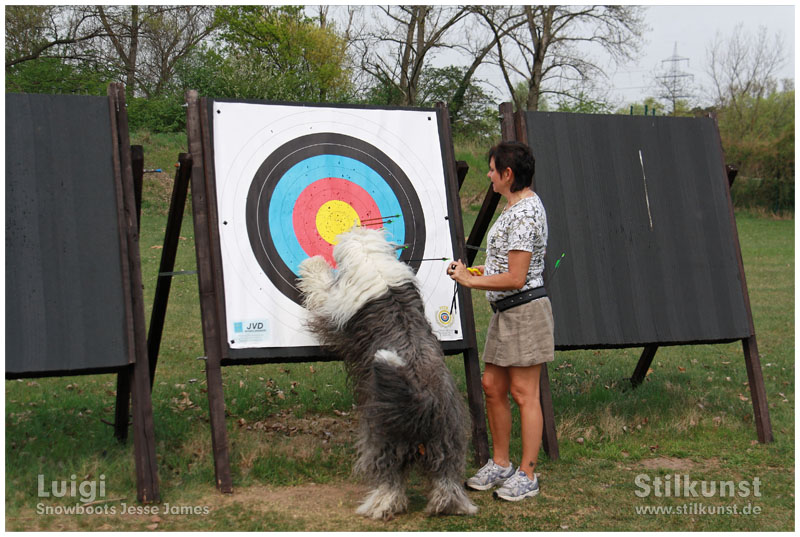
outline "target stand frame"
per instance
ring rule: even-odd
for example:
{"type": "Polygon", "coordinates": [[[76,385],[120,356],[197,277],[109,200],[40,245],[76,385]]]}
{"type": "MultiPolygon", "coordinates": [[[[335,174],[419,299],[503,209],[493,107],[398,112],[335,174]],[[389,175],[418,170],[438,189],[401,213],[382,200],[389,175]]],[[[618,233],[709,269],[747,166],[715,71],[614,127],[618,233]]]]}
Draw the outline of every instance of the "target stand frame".
{"type": "Polygon", "coordinates": [[[7,160],[7,226],[13,233],[14,240],[7,240],[6,253],[10,261],[6,270],[7,281],[14,280],[7,298],[7,312],[21,328],[7,325],[6,379],[52,377],[117,373],[118,381],[115,425],[114,435],[121,441],[126,441],[132,409],[133,448],[138,502],[149,504],[160,502],[153,412],[148,371],[138,225],[140,208],[143,155],[141,146],[130,146],[124,84],[112,82],[107,89],[107,105],[100,96],[49,95],[14,95],[7,120],[7,155],[14,155],[7,160]],[[86,131],[86,137],[72,137],[79,122],[86,131]],[[57,238],[60,248],[47,247],[57,238]],[[84,248],[86,242],[96,246],[84,248]]]}
{"type": "MultiPolygon", "coordinates": [[[[730,190],[737,170],[725,164],[717,126],[714,122],[703,147],[698,147],[697,151],[707,153],[709,161],[709,173],[713,173],[712,180],[721,180],[722,184],[715,186],[719,199],[714,200],[719,206],[720,241],[729,241],[732,258],[728,258],[724,267],[732,276],[730,293],[741,298],[744,324],[723,335],[712,333],[707,325],[702,326],[700,336],[680,338],[667,333],[665,319],[659,319],[660,327],[665,329],[662,338],[647,339],[638,332],[636,339],[621,339],[612,345],[599,339],[579,344],[568,344],[556,335],[556,350],[644,347],[630,380],[633,389],[644,381],[658,348],[663,346],[688,345],[741,342],[752,402],[754,422],[759,443],[768,443],[774,440],[756,338],[755,329],[730,190]],[[717,154],[721,157],[718,174],[712,170],[718,165],[713,162],[717,154]]],[[[500,108],[502,120],[502,136],[505,141],[520,141],[529,145],[530,120],[527,113],[514,112],[511,103],[504,103],[500,108]]],[[[471,261],[489,226],[500,197],[490,187],[467,242],[471,261]]],[[[544,419],[543,446],[552,459],[558,456],[556,433],[546,367],[541,375],[541,394],[544,419]]],[[[556,310],[559,287],[564,287],[563,274],[561,283],[553,281],[555,268],[545,272],[545,284],[550,280],[556,310]]],[[[556,136],[556,132],[539,127],[543,138],[556,136]]],[[[565,179],[553,171],[546,177],[553,182],[565,179]]],[[[562,146],[569,146],[569,140],[563,142],[564,132],[560,132],[562,146]]],[[[579,284],[572,283],[568,285],[580,290],[579,284]]],[[[545,184],[538,191],[546,193],[545,184]]],[[[724,307],[714,312],[720,316],[724,307]]],[[[555,235],[551,227],[551,243],[555,235]]]]}
{"type": "MultiPolygon", "coordinates": [[[[185,201],[185,188],[191,183],[198,281],[205,351],[206,370],[216,485],[221,492],[232,493],[232,486],[225,420],[225,409],[221,370],[222,366],[274,363],[290,363],[316,361],[334,361],[339,359],[317,346],[246,348],[232,348],[226,336],[227,327],[223,262],[220,236],[213,136],[213,106],[215,102],[227,102],[300,106],[293,103],[276,103],[260,101],[217,101],[199,96],[195,90],[186,92],[189,155],[181,155],[181,170],[177,172],[170,217],[178,225],[168,229],[162,256],[173,256],[174,245],[166,249],[168,238],[178,232],[180,219],[176,215],[185,201]]],[[[480,376],[480,366],[471,296],[468,289],[458,286],[458,313],[461,324],[461,340],[441,341],[442,350],[447,355],[463,354],[468,403],[472,425],[472,439],[476,464],[484,464],[489,458],[488,439],[480,376]]],[[[467,254],[458,192],[468,169],[465,163],[455,161],[449,117],[446,105],[439,103],[434,110],[427,109],[436,119],[444,173],[449,236],[453,257],[465,259],[467,254]]],[[[320,107],[351,109],[367,109],[376,107],[317,105],[302,105],[307,108],[320,107]]],[[[163,309],[166,304],[167,288],[155,297],[163,309]]],[[[151,354],[151,369],[155,369],[156,355],[151,354]]],[[[167,257],[166,271],[164,275],[169,276],[169,262],[167,257]]]]}

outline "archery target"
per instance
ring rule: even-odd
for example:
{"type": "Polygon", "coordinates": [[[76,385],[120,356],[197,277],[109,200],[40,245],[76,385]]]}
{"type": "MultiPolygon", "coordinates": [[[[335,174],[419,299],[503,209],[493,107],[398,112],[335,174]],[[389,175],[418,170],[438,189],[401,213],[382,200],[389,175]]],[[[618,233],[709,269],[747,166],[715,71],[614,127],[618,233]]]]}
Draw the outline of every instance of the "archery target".
{"type": "Polygon", "coordinates": [[[441,310],[453,300],[453,285],[444,270],[453,253],[438,125],[434,111],[423,111],[312,107],[233,102],[212,103],[214,160],[228,340],[230,348],[260,348],[313,346],[319,343],[305,328],[307,314],[296,286],[299,264],[308,257],[321,254],[333,267],[332,251],[337,235],[356,225],[386,229],[389,239],[398,244],[398,257],[416,271],[430,324],[440,340],[463,340],[459,315],[441,317],[441,310]]]}
{"type": "Polygon", "coordinates": [[[409,263],[417,271],[421,262],[425,240],[425,224],[420,202],[409,179],[402,170],[380,150],[364,141],[346,135],[334,133],[322,133],[303,136],[286,143],[269,155],[258,169],[248,192],[246,221],[250,243],[259,264],[278,290],[298,304],[302,304],[302,299],[295,285],[299,264],[308,257],[320,254],[335,268],[332,252],[337,235],[358,224],[371,228],[385,227],[393,241],[407,247],[399,251],[401,260],[409,263]]]}

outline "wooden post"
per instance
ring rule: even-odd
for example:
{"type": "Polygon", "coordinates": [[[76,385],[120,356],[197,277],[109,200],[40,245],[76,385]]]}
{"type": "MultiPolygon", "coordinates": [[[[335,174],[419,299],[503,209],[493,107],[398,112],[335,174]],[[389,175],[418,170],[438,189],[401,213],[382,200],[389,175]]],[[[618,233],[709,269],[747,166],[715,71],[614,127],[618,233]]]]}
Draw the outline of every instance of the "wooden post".
{"type": "Polygon", "coordinates": [[[117,374],[117,381],[115,411],[114,430],[114,435],[119,442],[123,443],[127,442],[130,417],[130,401],[131,387],[132,367],[128,367],[117,374]]]}
{"type": "Polygon", "coordinates": [[[211,228],[205,179],[205,151],[201,120],[201,116],[207,112],[202,107],[196,91],[190,89],[185,96],[188,105],[187,124],[189,147],[192,159],[191,186],[199,289],[206,359],[206,368],[213,451],[215,464],[215,481],[219,490],[226,493],[232,492],[232,486],[225,419],[224,394],[222,388],[221,362],[222,344],[212,268],[211,249],[211,228]]]}
{"type": "Polygon", "coordinates": [[[738,167],[729,164],[725,166],[728,182],[729,188],[732,188],[734,181],[738,174],[738,167]]]}
{"type": "MultiPolygon", "coordinates": [[[[559,452],[553,405],[548,373],[547,364],[542,364],[540,379],[540,400],[543,418],[543,447],[551,460],[558,460],[559,452]]],[[[515,134],[514,140],[528,144],[527,127],[523,110],[513,114],[513,130],[515,134]]],[[[510,103],[505,108],[501,108],[503,116],[503,122],[507,125],[502,129],[505,133],[511,130],[512,119],[510,115],[512,108],[510,103]]],[[[535,190],[535,176],[531,188],[535,190]]]]}
{"type": "Polygon", "coordinates": [[[129,340],[134,354],[131,380],[134,435],[134,452],[137,480],[137,499],[143,503],[151,503],[160,501],[155,448],[154,428],[147,356],[140,256],[137,212],[134,190],[128,130],[127,114],[125,108],[125,87],[121,84],[111,84],[108,91],[111,111],[114,154],[120,156],[114,159],[117,186],[121,189],[124,206],[118,209],[124,214],[126,239],[122,246],[127,256],[127,270],[131,303],[133,337],[129,340]]]}
{"type": "MultiPolygon", "coordinates": [[[[130,412],[131,377],[133,373],[130,367],[118,373],[117,380],[114,432],[115,437],[121,442],[127,442],[130,412]]],[[[134,196],[135,198],[137,230],[140,230],[141,220],[141,203],[142,199],[144,162],[143,147],[139,145],[130,146],[134,196]]]]}
{"type": "MultiPolygon", "coordinates": [[[[549,382],[549,377],[546,364],[543,364],[540,376],[540,398],[544,422],[542,443],[545,451],[552,460],[556,460],[559,455],[551,390],[549,382]]],[[[480,245],[488,230],[501,196],[489,186],[481,208],[466,243],[469,250],[466,255],[469,265],[474,261],[480,245]]],[[[523,113],[519,112],[515,114],[511,103],[502,103],[500,107],[502,141],[521,141],[527,144],[527,130],[523,113]]]]}
{"type": "Polygon", "coordinates": [[[130,147],[131,157],[131,162],[133,182],[133,189],[135,201],[137,220],[137,230],[140,230],[141,218],[142,195],[143,189],[144,165],[144,161],[143,146],[139,145],[134,145],[130,147]]]}
{"type": "Polygon", "coordinates": [[[181,153],[178,158],[179,166],[176,171],[166,227],[164,240],[151,315],[147,341],[148,350],[151,391],[153,385],[163,331],[172,279],[171,273],[174,268],[180,236],[180,232],[187,198],[189,182],[191,176],[192,160],[190,155],[186,153],[181,153]]]}
{"type": "MultiPolygon", "coordinates": [[[[475,463],[479,466],[483,466],[489,458],[488,438],[478,350],[471,295],[470,290],[460,285],[458,299],[462,314],[462,331],[467,347],[463,354],[465,370],[467,395],[472,427],[472,439],[475,456],[475,463]]],[[[452,145],[452,136],[447,107],[444,103],[437,103],[436,107],[439,112],[441,137],[444,141],[444,162],[448,184],[450,213],[455,223],[453,227],[459,252],[454,252],[454,256],[461,259],[466,258],[466,251],[460,203],[457,193],[466,175],[468,168],[464,162],[462,166],[457,166],[452,145]]]]}

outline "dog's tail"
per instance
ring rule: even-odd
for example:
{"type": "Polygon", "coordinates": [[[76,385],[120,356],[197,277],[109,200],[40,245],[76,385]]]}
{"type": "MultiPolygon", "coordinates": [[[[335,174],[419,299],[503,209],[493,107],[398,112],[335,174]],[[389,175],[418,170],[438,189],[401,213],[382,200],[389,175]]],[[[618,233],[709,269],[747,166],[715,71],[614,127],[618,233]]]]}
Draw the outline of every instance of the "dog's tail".
{"type": "Polygon", "coordinates": [[[372,396],[365,412],[383,424],[383,430],[392,432],[407,440],[409,435],[414,436],[428,429],[433,416],[435,401],[432,393],[419,387],[403,357],[393,350],[382,349],[376,352],[372,367],[372,396]]]}

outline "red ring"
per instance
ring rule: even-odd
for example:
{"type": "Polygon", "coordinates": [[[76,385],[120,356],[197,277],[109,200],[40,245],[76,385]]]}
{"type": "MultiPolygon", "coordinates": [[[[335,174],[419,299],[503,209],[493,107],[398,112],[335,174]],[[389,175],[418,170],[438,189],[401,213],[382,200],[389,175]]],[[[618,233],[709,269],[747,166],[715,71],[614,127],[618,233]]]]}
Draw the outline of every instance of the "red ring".
{"type": "Polygon", "coordinates": [[[330,265],[335,266],[332,253],[334,247],[320,236],[316,226],[316,216],[321,207],[326,203],[333,200],[345,202],[353,208],[361,221],[369,221],[364,227],[375,228],[381,227],[380,213],[377,205],[368,192],[355,183],[339,178],[328,177],[313,182],[300,193],[293,208],[293,225],[296,237],[300,245],[308,256],[322,255],[330,265]]]}

